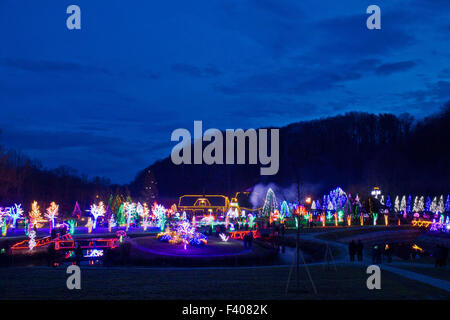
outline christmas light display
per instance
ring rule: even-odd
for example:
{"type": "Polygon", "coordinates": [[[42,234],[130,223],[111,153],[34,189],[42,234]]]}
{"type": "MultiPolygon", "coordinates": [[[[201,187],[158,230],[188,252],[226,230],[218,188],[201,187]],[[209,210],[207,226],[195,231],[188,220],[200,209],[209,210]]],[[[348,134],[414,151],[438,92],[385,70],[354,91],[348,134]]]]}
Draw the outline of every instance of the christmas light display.
{"type": "Polygon", "coordinates": [[[16,228],[17,224],[17,220],[22,218],[23,216],[23,211],[20,203],[19,205],[15,204],[14,206],[9,207],[6,209],[8,217],[11,219],[12,219],[12,223],[11,227],[14,228],[16,228]]]}
{"type": "Polygon", "coordinates": [[[286,201],[283,201],[280,208],[280,214],[284,219],[284,217],[288,217],[290,216],[290,212],[289,207],[286,201]]]}
{"type": "Polygon", "coordinates": [[[400,212],[400,203],[399,196],[396,196],[395,201],[394,208],[395,212],[400,212]]]}
{"type": "Polygon", "coordinates": [[[278,207],[275,194],[271,188],[269,188],[266,194],[264,205],[262,209],[262,215],[266,217],[270,217],[270,214],[274,212],[277,208],[278,207]]]}
{"type": "Polygon", "coordinates": [[[90,212],[94,219],[93,223],[93,227],[94,231],[96,229],[97,221],[98,217],[103,217],[106,211],[104,206],[103,202],[100,202],[99,205],[93,204],[91,205],[90,210],[86,210],[89,212],[90,212]]]}
{"type": "Polygon", "coordinates": [[[39,206],[37,202],[38,201],[34,201],[31,206],[31,211],[29,212],[29,216],[31,220],[31,222],[30,224],[34,227],[35,225],[38,229],[40,227],[39,222],[40,221],[42,220],[42,217],[39,206]]]}
{"type": "Polygon", "coordinates": [[[89,217],[86,226],[88,229],[88,233],[92,233],[93,225],[94,225],[93,221],[91,217],[89,217]]]}
{"type": "Polygon", "coordinates": [[[112,228],[116,226],[116,222],[114,218],[114,215],[111,215],[108,221],[108,231],[111,232],[112,228]]]}
{"type": "Polygon", "coordinates": [[[7,216],[7,212],[4,208],[0,207],[0,226],[2,230],[2,236],[6,236],[7,228],[7,222],[6,220],[7,216]]]}
{"type": "Polygon", "coordinates": [[[72,211],[72,216],[76,218],[76,219],[80,219],[81,217],[81,213],[82,213],[78,203],[78,201],[76,201],[73,212],[72,211]]]}
{"type": "Polygon", "coordinates": [[[67,221],[67,222],[69,226],[69,232],[72,236],[75,232],[76,222],[76,220],[72,219],[70,220],[67,221]]]}
{"type": "Polygon", "coordinates": [[[167,242],[171,244],[183,244],[185,249],[188,244],[194,246],[199,246],[207,244],[207,237],[201,233],[197,232],[193,226],[187,221],[178,221],[174,226],[170,227],[168,226],[164,232],[158,233],[157,237],[160,241],[167,242]]]}
{"type": "MultiPolygon", "coordinates": [[[[158,227],[159,227],[161,231],[165,230],[165,226],[167,219],[166,215],[166,211],[165,207],[156,203],[154,203],[154,204],[151,210],[152,210],[153,215],[157,218],[158,222],[158,227]]],[[[185,212],[184,213],[184,217],[186,217],[185,212]]]]}
{"type": "Polygon", "coordinates": [[[126,231],[128,231],[136,211],[136,203],[126,202],[124,204],[125,215],[127,219],[126,220],[126,231]]]}
{"type": "Polygon", "coordinates": [[[29,237],[28,246],[30,251],[32,251],[36,245],[36,240],[35,242],[36,234],[36,233],[33,229],[31,232],[30,230],[29,237]]]}
{"type": "Polygon", "coordinates": [[[219,236],[221,240],[222,241],[224,242],[228,242],[229,238],[229,236],[224,235],[226,234],[220,233],[219,236]]]}
{"type": "Polygon", "coordinates": [[[50,206],[46,209],[47,212],[45,216],[48,218],[49,222],[50,230],[54,228],[55,218],[58,216],[59,212],[59,207],[55,202],[51,202],[50,206]]]}

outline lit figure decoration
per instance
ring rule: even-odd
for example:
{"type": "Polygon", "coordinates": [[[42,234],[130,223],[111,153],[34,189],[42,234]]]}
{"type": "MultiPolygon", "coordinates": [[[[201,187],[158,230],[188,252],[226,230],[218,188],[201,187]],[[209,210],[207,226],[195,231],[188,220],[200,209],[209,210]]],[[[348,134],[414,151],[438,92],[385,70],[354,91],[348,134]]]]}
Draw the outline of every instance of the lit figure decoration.
{"type": "Polygon", "coordinates": [[[72,219],[70,220],[67,221],[67,222],[69,226],[69,232],[72,236],[73,235],[75,231],[76,221],[77,220],[72,219]]]}
{"type": "Polygon", "coordinates": [[[51,231],[54,227],[54,223],[55,219],[58,215],[59,207],[55,202],[51,202],[50,206],[46,209],[47,212],[45,216],[48,218],[49,222],[50,229],[51,231]]]}
{"type": "Polygon", "coordinates": [[[86,210],[89,212],[90,212],[94,219],[93,224],[93,229],[95,230],[96,228],[98,216],[99,217],[105,216],[104,215],[106,211],[103,202],[100,202],[99,205],[93,204],[92,206],[91,204],[90,210],[86,210]]]}
{"type": "Polygon", "coordinates": [[[29,234],[29,239],[30,237],[28,244],[29,250],[32,251],[36,245],[35,236],[36,238],[36,233],[33,229],[29,234]]]}
{"type": "Polygon", "coordinates": [[[10,207],[7,208],[7,214],[12,220],[12,228],[16,228],[17,220],[23,217],[23,211],[20,204],[19,205],[15,204],[14,206],[10,207]]]}
{"type": "Polygon", "coordinates": [[[219,236],[222,242],[228,242],[229,238],[229,236],[224,235],[226,234],[220,233],[219,236]]]}
{"type": "Polygon", "coordinates": [[[251,230],[255,225],[255,221],[256,217],[254,215],[250,214],[247,215],[248,221],[248,225],[251,230]]]}
{"type": "Polygon", "coordinates": [[[91,217],[89,217],[86,226],[88,229],[88,233],[91,233],[92,231],[93,226],[93,222],[91,217]]]}
{"type": "Polygon", "coordinates": [[[373,225],[376,226],[377,225],[377,221],[378,215],[377,213],[373,213],[373,225]]]}

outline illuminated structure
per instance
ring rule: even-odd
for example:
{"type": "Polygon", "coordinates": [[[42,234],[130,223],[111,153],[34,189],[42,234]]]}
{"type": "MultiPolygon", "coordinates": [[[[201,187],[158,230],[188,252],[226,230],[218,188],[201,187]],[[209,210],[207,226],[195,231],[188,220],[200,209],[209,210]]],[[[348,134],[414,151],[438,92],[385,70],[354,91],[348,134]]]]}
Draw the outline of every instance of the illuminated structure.
{"type": "Polygon", "coordinates": [[[374,198],[378,199],[378,198],[381,194],[382,193],[379,187],[374,187],[372,191],[371,190],[371,194],[374,198]]]}
{"type": "Polygon", "coordinates": [[[178,210],[183,211],[194,214],[204,214],[211,213],[216,215],[219,214],[225,214],[230,208],[230,201],[228,197],[221,195],[184,195],[179,198],[178,210]]]}

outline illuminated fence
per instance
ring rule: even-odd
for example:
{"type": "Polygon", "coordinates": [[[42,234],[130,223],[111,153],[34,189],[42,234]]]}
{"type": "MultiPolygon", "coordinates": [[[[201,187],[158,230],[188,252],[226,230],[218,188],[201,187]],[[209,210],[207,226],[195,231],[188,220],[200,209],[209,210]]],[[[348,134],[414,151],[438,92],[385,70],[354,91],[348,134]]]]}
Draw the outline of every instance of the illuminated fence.
{"type": "Polygon", "coordinates": [[[114,238],[115,239],[104,239],[82,240],[78,240],[76,241],[72,239],[68,240],[63,239],[55,241],[55,250],[71,250],[76,249],[78,242],[80,245],[81,249],[98,249],[117,248],[119,240],[114,238]]]}
{"type": "Polygon", "coordinates": [[[239,240],[243,240],[245,235],[250,233],[251,232],[253,233],[253,238],[261,238],[261,234],[256,230],[252,230],[252,231],[238,231],[230,232],[229,234],[231,239],[239,240]]]}
{"type": "MultiPolygon", "coordinates": [[[[98,239],[76,240],[73,239],[70,234],[66,234],[62,236],[52,240],[51,237],[47,237],[40,239],[36,240],[36,243],[35,247],[41,247],[49,244],[54,241],[55,245],[55,250],[72,250],[76,249],[78,242],[82,249],[104,249],[109,248],[113,249],[118,247],[119,239],[115,238],[107,239],[98,239]]],[[[28,242],[29,244],[29,240],[24,240],[15,244],[10,248],[13,250],[20,250],[29,249],[28,242]]]]}
{"type": "MultiPolygon", "coordinates": [[[[10,248],[13,250],[18,250],[29,249],[28,243],[29,245],[29,240],[27,239],[28,240],[24,240],[15,244],[10,248]]],[[[51,237],[49,236],[44,238],[36,240],[35,239],[36,243],[35,248],[44,246],[52,242],[51,237]]]]}

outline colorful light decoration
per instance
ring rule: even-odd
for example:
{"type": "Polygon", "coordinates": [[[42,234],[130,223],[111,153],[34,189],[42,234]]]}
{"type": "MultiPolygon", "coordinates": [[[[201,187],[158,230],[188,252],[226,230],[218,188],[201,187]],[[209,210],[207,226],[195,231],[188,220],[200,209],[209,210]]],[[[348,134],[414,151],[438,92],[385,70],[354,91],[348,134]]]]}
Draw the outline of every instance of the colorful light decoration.
{"type": "Polygon", "coordinates": [[[19,205],[15,204],[15,205],[6,209],[7,210],[7,214],[12,220],[12,228],[16,228],[17,220],[23,217],[23,211],[20,203],[19,205]]]}
{"type": "Polygon", "coordinates": [[[219,236],[222,242],[228,242],[229,238],[229,236],[224,235],[226,234],[220,233],[219,236]]]}
{"type": "Polygon", "coordinates": [[[93,222],[92,218],[90,216],[86,225],[86,226],[88,229],[88,233],[92,233],[93,225],[94,225],[93,222]]]}
{"type": "Polygon", "coordinates": [[[102,257],[104,255],[104,251],[103,250],[95,249],[90,249],[88,250],[87,251],[87,255],[85,257],[91,258],[94,257],[102,257]]]}
{"type": "Polygon", "coordinates": [[[39,227],[39,221],[42,220],[42,217],[39,206],[36,200],[32,203],[31,210],[29,213],[29,216],[31,220],[31,224],[34,228],[34,226],[39,227]]]}
{"type": "Polygon", "coordinates": [[[29,236],[30,240],[29,238],[28,244],[29,250],[32,251],[36,245],[36,240],[35,242],[36,234],[36,233],[33,229],[31,232],[30,230],[29,236]]]}
{"type": "Polygon", "coordinates": [[[167,227],[165,231],[158,234],[156,238],[162,241],[167,242],[171,244],[183,244],[185,250],[187,249],[187,245],[199,246],[207,244],[207,237],[200,233],[196,232],[195,228],[187,221],[181,221],[176,224],[173,228],[167,227]]]}
{"type": "Polygon", "coordinates": [[[127,202],[124,205],[125,214],[127,218],[126,223],[126,231],[128,231],[132,221],[134,215],[136,211],[136,205],[135,203],[127,202]]]}
{"type": "Polygon", "coordinates": [[[50,206],[46,209],[47,212],[45,216],[49,219],[50,232],[54,227],[55,218],[58,216],[59,207],[55,202],[51,202],[50,206]]]}
{"type": "Polygon", "coordinates": [[[89,212],[90,212],[94,219],[93,223],[93,227],[94,231],[96,229],[97,221],[98,217],[103,217],[106,211],[103,202],[100,202],[99,205],[93,204],[91,205],[90,210],[86,210],[89,212]]]}
{"type": "Polygon", "coordinates": [[[166,213],[167,211],[164,206],[154,203],[152,210],[153,215],[158,219],[158,226],[162,232],[163,231],[165,230],[165,225],[167,220],[166,213]]]}
{"type": "Polygon", "coordinates": [[[67,222],[69,226],[69,232],[72,236],[75,232],[76,220],[74,219],[70,219],[72,220],[68,220],[67,222]]]}
{"type": "Polygon", "coordinates": [[[7,215],[7,211],[3,208],[0,207],[0,225],[2,229],[2,236],[6,236],[7,230],[7,223],[6,219],[7,215]]]}
{"type": "Polygon", "coordinates": [[[112,228],[116,226],[116,222],[113,214],[112,213],[108,221],[108,231],[111,232],[112,228]]]}

